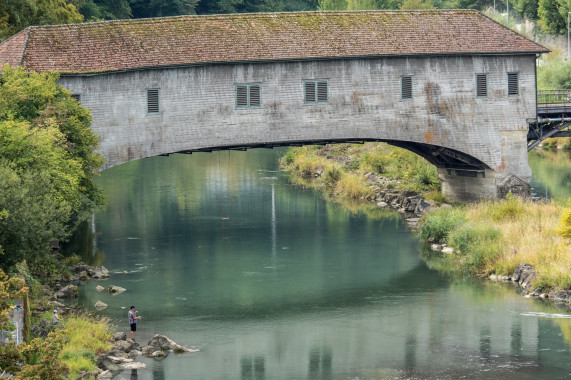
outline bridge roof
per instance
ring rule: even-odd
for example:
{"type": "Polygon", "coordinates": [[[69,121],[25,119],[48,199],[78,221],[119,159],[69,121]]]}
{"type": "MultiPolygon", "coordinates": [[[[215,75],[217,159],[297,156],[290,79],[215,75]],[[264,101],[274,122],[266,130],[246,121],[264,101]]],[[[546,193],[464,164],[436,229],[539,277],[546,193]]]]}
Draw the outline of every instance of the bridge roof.
{"type": "Polygon", "coordinates": [[[57,71],[63,73],[87,73],[197,64],[235,62],[303,60],[309,59],[394,56],[457,55],[494,55],[531,54],[547,52],[546,48],[501,25],[478,11],[466,10],[428,10],[424,11],[371,11],[268,13],[170,17],[34,27],[29,27],[0,44],[0,62],[23,66],[36,71],[57,71]]]}

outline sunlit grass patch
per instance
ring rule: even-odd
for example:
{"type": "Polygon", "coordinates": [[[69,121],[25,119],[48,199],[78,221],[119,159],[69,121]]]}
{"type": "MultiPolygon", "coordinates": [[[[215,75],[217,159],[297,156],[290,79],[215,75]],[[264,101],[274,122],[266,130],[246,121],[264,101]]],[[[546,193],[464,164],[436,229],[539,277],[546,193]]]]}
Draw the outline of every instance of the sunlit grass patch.
{"type": "Polygon", "coordinates": [[[424,239],[443,237],[457,252],[444,258],[445,264],[439,266],[454,271],[462,271],[475,275],[486,275],[491,273],[511,275],[518,264],[526,263],[532,265],[538,272],[534,286],[545,288],[571,289],[571,248],[556,231],[564,207],[556,202],[537,203],[512,197],[505,200],[484,202],[467,206],[460,209],[442,209],[428,215],[422,220],[421,235],[424,239]],[[464,214],[464,219],[457,217],[464,214]]]}
{"type": "Polygon", "coordinates": [[[95,356],[111,348],[112,333],[108,320],[104,318],[98,319],[84,315],[77,316],[70,316],[61,322],[63,333],[65,337],[65,344],[60,354],[60,359],[71,368],[72,379],[80,371],[90,371],[95,369],[95,356]]]}

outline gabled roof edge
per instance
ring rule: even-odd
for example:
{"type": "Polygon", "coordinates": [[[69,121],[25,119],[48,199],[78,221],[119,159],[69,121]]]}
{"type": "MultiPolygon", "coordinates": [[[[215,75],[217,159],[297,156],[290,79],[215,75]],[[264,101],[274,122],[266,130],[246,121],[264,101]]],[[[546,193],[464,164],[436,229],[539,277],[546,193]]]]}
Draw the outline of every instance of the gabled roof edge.
{"type": "Polygon", "coordinates": [[[508,30],[512,32],[513,33],[515,33],[531,42],[545,49],[544,51],[539,51],[536,53],[548,53],[552,51],[548,48],[526,36],[515,30],[510,28],[509,27],[502,24],[491,17],[487,15],[481,11],[477,10],[477,12],[481,13],[481,14],[495,23],[508,30]]]}
{"type": "Polygon", "coordinates": [[[22,43],[21,48],[19,54],[19,59],[17,60],[17,64],[14,66],[23,66],[24,56],[28,42],[29,38],[30,32],[34,27],[33,26],[29,26],[24,29],[5,40],[0,43],[0,48],[9,44],[12,40],[16,40],[21,34],[25,34],[24,42],[22,43]]]}

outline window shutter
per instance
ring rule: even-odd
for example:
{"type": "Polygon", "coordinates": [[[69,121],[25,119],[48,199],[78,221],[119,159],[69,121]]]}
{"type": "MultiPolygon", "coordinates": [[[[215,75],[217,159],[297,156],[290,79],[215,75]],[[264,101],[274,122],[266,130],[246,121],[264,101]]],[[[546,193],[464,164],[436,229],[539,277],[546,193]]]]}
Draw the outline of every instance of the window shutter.
{"type": "Polygon", "coordinates": [[[406,99],[412,99],[412,77],[410,76],[405,76],[401,77],[401,99],[405,100],[406,99]]]}
{"type": "Polygon", "coordinates": [[[487,75],[485,74],[477,74],[476,77],[476,96],[479,97],[485,97],[488,95],[487,92],[487,75]]]}
{"type": "Polygon", "coordinates": [[[237,107],[247,107],[248,105],[248,87],[245,85],[238,85],[236,88],[236,103],[237,107]]]}
{"type": "Polygon", "coordinates": [[[260,107],[261,105],[260,92],[260,86],[258,85],[251,85],[249,86],[250,92],[250,99],[249,106],[252,107],[260,107]]]}
{"type": "Polygon", "coordinates": [[[147,92],[147,112],[150,113],[159,113],[159,89],[148,89],[147,92]]]}
{"type": "Polygon", "coordinates": [[[328,85],[327,81],[318,81],[317,84],[317,102],[322,103],[326,103],[328,100],[328,85]]]}
{"type": "Polygon", "coordinates": [[[308,103],[315,103],[316,101],[316,83],[313,81],[309,81],[305,82],[305,102],[308,103]]]}
{"type": "Polygon", "coordinates": [[[517,95],[519,94],[518,77],[518,73],[508,73],[508,95],[517,95]]]}

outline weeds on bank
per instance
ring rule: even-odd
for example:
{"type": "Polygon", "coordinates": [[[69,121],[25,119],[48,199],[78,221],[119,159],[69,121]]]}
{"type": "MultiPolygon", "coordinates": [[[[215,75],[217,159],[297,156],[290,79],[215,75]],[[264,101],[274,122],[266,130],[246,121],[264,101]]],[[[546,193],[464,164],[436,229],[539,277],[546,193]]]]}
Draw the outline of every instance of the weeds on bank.
{"type": "Polygon", "coordinates": [[[393,147],[383,143],[367,143],[363,144],[336,144],[321,146],[307,146],[299,148],[290,148],[280,160],[281,167],[297,178],[297,182],[311,187],[324,189],[328,192],[352,199],[364,199],[371,195],[373,191],[366,183],[362,175],[366,173],[373,173],[397,181],[388,185],[396,190],[411,190],[429,193],[439,202],[443,201],[442,197],[438,196],[440,185],[435,167],[419,156],[403,149],[393,147]]]}
{"type": "Polygon", "coordinates": [[[433,263],[428,265],[447,271],[461,272],[473,275],[487,275],[493,273],[504,275],[511,275],[518,264],[529,263],[539,272],[534,286],[545,288],[571,289],[571,245],[565,243],[564,239],[557,231],[564,210],[563,206],[555,202],[535,203],[510,196],[506,200],[484,202],[459,208],[441,209],[425,216],[421,222],[421,237],[428,241],[445,241],[456,251],[452,254],[428,257],[433,263]]]}
{"type": "Polygon", "coordinates": [[[79,371],[90,371],[96,369],[95,361],[96,355],[108,350],[111,348],[112,335],[109,320],[105,318],[101,318],[97,319],[88,315],[68,316],[62,323],[62,332],[65,338],[65,343],[60,354],[61,361],[70,367],[70,377],[74,378],[79,371]]]}

